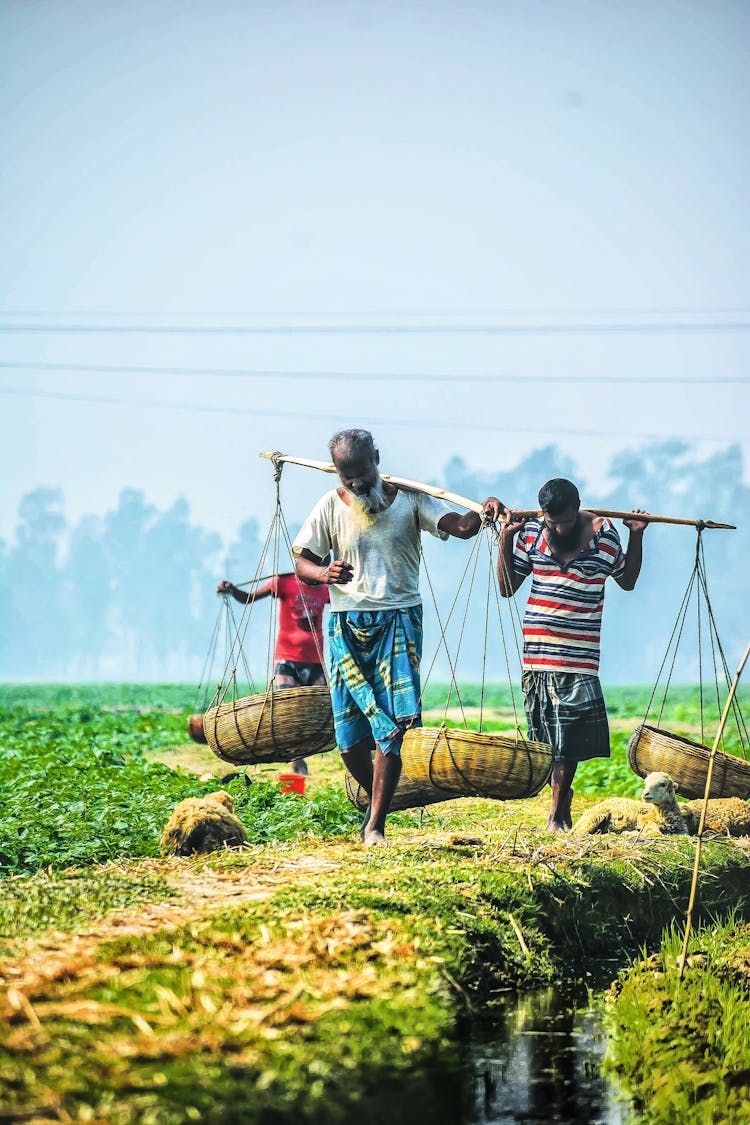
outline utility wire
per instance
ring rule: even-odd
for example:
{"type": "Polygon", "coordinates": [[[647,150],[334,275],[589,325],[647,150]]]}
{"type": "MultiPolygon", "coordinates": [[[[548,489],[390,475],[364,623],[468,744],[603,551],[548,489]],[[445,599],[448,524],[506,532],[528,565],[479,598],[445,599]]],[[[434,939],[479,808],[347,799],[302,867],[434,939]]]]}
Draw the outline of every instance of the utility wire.
{"type": "Polygon", "coordinates": [[[693,317],[746,315],[750,313],[749,305],[701,307],[675,305],[659,307],[620,306],[591,309],[587,308],[536,307],[518,308],[501,307],[420,309],[373,308],[357,309],[265,309],[181,310],[149,312],[140,310],[74,309],[0,309],[0,317],[61,318],[126,318],[134,320],[146,318],[165,320],[191,319],[210,320],[233,318],[274,318],[337,319],[378,317],[385,320],[478,317],[492,318],[503,317],[564,317],[568,318],[614,316],[678,316],[693,317]]]}
{"type": "Polygon", "coordinates": [[[557,324],[550,323],[522,324],[468,324],[446,323],[430,325],[400,324],[290,324],[258,325],[236,324],[104,324],[0,323],[0,331],[5,333],[109,335],[190,335],[305,336],[404,336],[451,335],[461,336],[544,335],[659,335],[739,333],[750,331],[750,320],[728,320],[709,323],[705,322],[674,321],[667,323],[610,323],[591,324],[579,323],[557,324]]]}
{"type": "Polygon", "coordinates": [[[292,379],[400,382],[406,381],[435,383],[448,382],[504,383],[597,384],[662,384],[679,386],[728,384],[744,385],[750,383],[750,377],[700,376],[692,379],[634,375],[610,376],[592,376],[566,375],[562,376],[497,374],[451,374],[355,372],[308,371],[267,369],[263,370],[208,368],[192,368],[163,366],[75,364],[42,362],[0,362],[0,369],[73,372],[74,373],[172,375],[258,379],[292,379]]]}
{"type": "MultiPolygon", "coordinates": [[[[176,411],[191,411],[203,414],[218,414],[273,418],[314,422],[329,422],[337,418],[351,418],[351,406],[344,412],[317,414],[306,412],[279,411],[255,408],[230,407],[150,400],[124,399],[112,396],[102,396],[17,388],[0,388],[0,394],[8,396],[69,401],[132,407],[143,407],[176,411]]],[[[497,425],[472,421],[463,422],[453,417],[443,422],[403,418],[395,416],[378,417],[367,415],[367,425],[410,427],[415,430],[441,429],[490,432],[508,434],[548,434],[553,437],[560,434],[591,437],[610,437],[650,439],[680,438],[685,441],[684,435],[670,435],[663,430],[656,433],[596,429],[582,429],[527,427],[515,424],[497,425]]],[[[749,436],[734,438],[726,434],[715,436],[702,433],[690,439],[728,444],[749,445],[749,436]]]]}

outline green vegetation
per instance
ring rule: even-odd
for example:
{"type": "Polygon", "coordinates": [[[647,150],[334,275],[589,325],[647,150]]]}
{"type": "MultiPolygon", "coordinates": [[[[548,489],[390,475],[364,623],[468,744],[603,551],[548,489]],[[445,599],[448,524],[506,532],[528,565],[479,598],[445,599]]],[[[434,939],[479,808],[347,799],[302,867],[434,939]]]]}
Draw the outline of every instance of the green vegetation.
{"type": "MultiPolygon", "coordinates": [[[[183,768],[186,718],[195,697],[188,687],[123,685],[110,687],[0,687],[0,871],[5,872],[0,899],[0,979],[0,1102],[6,1115],[164,1125],[186,1121],[308,1122],[461,1121],[461,1029],[466,1020],[500,1009],[509,994],[594,972],[599,958],[620,963],[658,948],[665,931],[680,924],[687,902],[695,847],[691,839],[555,838],[543,831],[548,796],[508,803],[469,799],[393,815],[388,822],[392,847],[372,854],[357,843],[361,816],[346,799],[337,755],[314,757],[306,797],[280,793],[275,767],[220,781],[221,763],[207,780],[183,768]],[[190,860],[158,859],[161,830],[178,800],[228,787],[253,846],[190,860]]],[[[653,1125],[741,1120],[750,1096],[750,1071],[740,999],[747,985],[750,852],[728,840],[705,843],[698,923],[734,916],[733,924],[700,931],[684,983],[675,988],[676,937],[620,981],[613,1005],[611,1066],[631,1087],[653,1125]]],[[[642,782],[627,768],[626,744],[649,699],[646,690],[608,690],[614,757],[582,766],[576,779],[576,808],[610,793],[638,793],[642,782]]],[[[513,729],[514,718],[508,690],[461,688],[472,723],[481,701],[485,729],[513,729]]],[[[679,688],[665,725],[691,733],[696,727],[696,692],[679,688]]],[[[435,688],[426,699],[428,724],[440,717],[447,692],[435,688]]]]}
{"type": "Polygon", "coordinates": [[[665,935],[660,952],[644,958],[613,986],[609,1020],[611,1036],[607,1067],[625,1081],[645,1122],[666,1125],[711,1125],[750,1121],[750,1020],[748,998],[750,987],[750,926],[732,921],[704,928],[692,938],[683,980],[679,979],[678,965],[684,939],[676,929],[665,935]]]}
{"type": "Polygon", "coordinates": [[[52,928],[73,930],[109,912],[145,902],[167,898],[173,893],[166,879],[158,874],[140,870],[136,875],[113,867],[96,867],[92,870],[74,869],[59,875],[48,869],[27,878],[11,877],[3,881],[0,902],[0,937],[11,937],[31,934],[52,928]]]}
{"type": "MultiPolygon", "coordinates": [[[[308,858],[328,856],[332,864],[304,882],[283,879],[272,894],[200,919],[143,934],[106,940],[65,953],[52,981],[34,975],[24,988],[29,1007],[5,1004],[6,1026],[0,1033],[0,1086],[5,1107],[39,1107],[51,1094],[64,1111],[123,1123],[198,1119],[258,1121],[381,1121],[389,1110],[395,1121],[405,1121],[421,1107],[423,1121],[459,1121],[460,1024],[473,1013],[485,1016],[519,986],[528,988],[594,968],[599,955],[622,959],[646,940],[654,943],[688,889],[691,871],[690,843],[665,839],[638,846],[606,841],[585,857],[579,844],[552,841],[546,848],[518,838],[501,846],[483,848],[460,843],[395,845],[391,853],[369,853],[337,844],[307,852],[308,858]]],[[[705,912],[719,910],[731,892],[740,912],[750,914],[750,861],[741,851],[720,843],[708,846],[705,912]]],[[[214,871],[235,873],[240,887],[257,867],[257,853],[240,853],[182,864],[194,881],[214,871]]],[[[280,862],[294,854],[284,847],[263,854],[280,862]]]]}
{"type": "MultiPolygon", "coordinates": [[[[124,685],[111,688],[3,687],[0,691],[0,791],[4,794],[0,811],[0,873],[29,874],[48,867],[56,869],[93,862],[100,863],[124,857],[158,856],[160,834],[175,804],[186,797],[200,796],[219,787],[217,780],[201,781],[195,775],[147,760],[143,752],[184,742],[188,689],[124,685]]],[[[253,842],[288,839],[308,833],[331,835],[350,833],[361,819],[340,789],[317,793],[304,802],[280,793],[278,785],[260,781],[249,787],[235,781],[229,786],[253,842]]]]}

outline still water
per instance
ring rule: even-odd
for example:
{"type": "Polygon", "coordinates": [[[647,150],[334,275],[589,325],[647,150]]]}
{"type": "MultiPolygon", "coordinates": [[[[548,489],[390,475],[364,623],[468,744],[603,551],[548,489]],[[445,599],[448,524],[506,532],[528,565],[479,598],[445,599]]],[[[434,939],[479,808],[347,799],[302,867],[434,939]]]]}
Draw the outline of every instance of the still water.
{"type": "Polygon", "coordinates": [[[638,1125],[640,1119],[614,1083],[601,1074],[601,1063],[607,1047],[600,1013],[590,1006],[588,993],[557,988],[528,994],[509,1004],[505,1017],[491,1025],[473,1026],[467,1045],[469,1058],[464,1125],[638,1125]]]}

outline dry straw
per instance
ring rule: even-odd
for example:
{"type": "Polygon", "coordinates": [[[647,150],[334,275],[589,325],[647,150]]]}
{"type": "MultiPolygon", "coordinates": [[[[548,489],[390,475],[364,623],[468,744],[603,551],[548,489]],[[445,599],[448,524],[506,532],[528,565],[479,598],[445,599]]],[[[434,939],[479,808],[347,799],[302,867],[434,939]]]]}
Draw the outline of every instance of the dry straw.
{"type": "Polygon", "coordinates": [[[329,689],[324,686],[279,689],[223,703],[208,710],[204,717],[204,730],[209,747],[219,757],[234,764],[253,764],[273,762],[286,762],[331,750],[336,746],[329,689]]]}
{"type": "Polygon", "coordinates": [[[412,780],[432,786],[445,794],[487,797],[503,800],[534,797],[549,781],[553,762],[550,748],[547,744],[528,740],[517,736],[442,727],[438,728],[424,727],[411,729],[406,733],[402,748],[404,768],[412,780]]]}
{"type": "MultiPolygon", "coordinates": [[[[687,738],[647,724],[636,727],[628,745],[628,761],[633,771],[642,777],[653,771],[664,771],[670,774],[682,796],[703,799],[711,748],[687,738]]],[[[750,799],[750,762],[718,751],[715,755],[709,797],[714,798],[735,796],[750,799]]]]}

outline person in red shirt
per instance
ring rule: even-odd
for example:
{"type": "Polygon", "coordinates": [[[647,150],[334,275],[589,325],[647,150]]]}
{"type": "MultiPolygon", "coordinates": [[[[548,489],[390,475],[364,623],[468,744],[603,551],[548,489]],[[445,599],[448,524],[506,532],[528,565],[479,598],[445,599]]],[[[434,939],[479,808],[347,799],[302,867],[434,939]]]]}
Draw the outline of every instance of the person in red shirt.
{"type": "MultiPolygon", "coordinates": [[[[226,579],[218,584],[217,593],[230,596],[242,604],[273,597],[279,601],[279,617],[277,638],[274,653],[274,670],[271,684],[276,687],[316,686],[326,683],[323,656],[324,647],[322,625],[324,610],[329,601],[329,590],[327,585],[305,585],[292,572],[274,576],[264,585],[251,592],[243,591],[226,579]]],[[[292,761],[292,768],[299,773],[308,774],[308,769],[304,757],[292,761]]]]}

